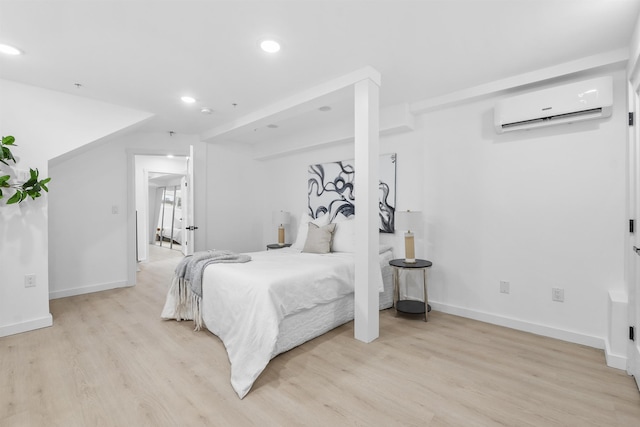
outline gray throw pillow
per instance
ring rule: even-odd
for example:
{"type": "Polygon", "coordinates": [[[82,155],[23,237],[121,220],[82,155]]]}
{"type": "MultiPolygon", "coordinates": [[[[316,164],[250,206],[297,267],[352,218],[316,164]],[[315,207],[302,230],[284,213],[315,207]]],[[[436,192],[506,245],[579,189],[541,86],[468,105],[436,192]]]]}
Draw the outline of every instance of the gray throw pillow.
{"type": "Polygon", "coordinates": [[[335,230],[336,224],[332,223],[322,227],[318,227],[317,225],[310,222],[308,225],[308,229],[307,238],[302,252],[311,253],[329,253],[331,249],[331,245],[333,234],[335,230]]]}

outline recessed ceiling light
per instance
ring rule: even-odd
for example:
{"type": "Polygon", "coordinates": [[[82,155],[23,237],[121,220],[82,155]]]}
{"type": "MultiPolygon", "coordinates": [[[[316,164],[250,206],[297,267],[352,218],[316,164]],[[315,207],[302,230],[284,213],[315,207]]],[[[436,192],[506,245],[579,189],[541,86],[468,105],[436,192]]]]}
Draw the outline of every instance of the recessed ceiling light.
{"type": "Polygon", "coordinates": [[[23,53],[18,49],[12,46],[4,44],[0,44],[0,52],[5,54],[12,55],[19,55],[23,53]]]}
{"type": "Polygon", "coordinates": [[[174,158],[174,155],[170,154],[169,154],[165,157],[172,159],[170,158],[174,158]]]}
{"type": "Polygon", "coordinates": [[[277,124],[270,124],[266,126],[268,127],[266,128],[275,129],[279,127],[277,124]]]}
{"type": "Polygon", "coordinates": [[[330,111],[332,108],[329,106],[321,106],[323,107],[319,107],[318,110],[324,112],[330,111]]]}
{"type": "Polygon", "coordinates": [[[261,49],[266,52],[271,53],[275,53],[279,51],[281,47],[279,43],[277,41],[270,39],[266,39],[268,40],[263,40],[260,44],[261,49]]]}
{"type": "Polygon", "coordinates": [[[212,114],[213,112],[214,111],[210,108],[208,107],[204,107],[199,111],[203,114],[212,114]]]}
{"type": "Polygon", "coordinates": [[[192,97],[188,96],[182,96],[181,99],[183,102],[191,104],[196,102],[196,99],[192,97]]]}

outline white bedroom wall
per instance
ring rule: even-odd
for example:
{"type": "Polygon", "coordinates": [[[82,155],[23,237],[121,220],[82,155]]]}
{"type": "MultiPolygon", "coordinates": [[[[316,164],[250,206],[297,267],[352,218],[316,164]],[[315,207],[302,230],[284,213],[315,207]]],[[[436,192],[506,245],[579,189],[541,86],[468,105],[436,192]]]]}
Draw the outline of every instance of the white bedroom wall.
{"type": "Polygon", "coordinates": [[[206,166],[207,172],[206,219],[202,222],[206,239],[206,249],[227,249],[239,252],[248,252],[265,249],[261,244],[262,228],[262,218],[267,214],[263,211],[261,201],[265,196],[262,190],[262,183],[271,181],[271,177],[263,172],[260,163],[252,160],[249,150],[243,146],[232,144],[210,144],[207,151],[206,166]]]}
{"type": "MultiPolygon", "coordinates": [[[[624,71],[614,71],[615,102],[613,116],[609,119],[498,136],[493,129],[493,106],[499,95],[492,96],[417,116],[415,131],[381,138],[381,153],[398,152],[397,183],[397,210],[423,210],[425,225],[417,241],[417,256],[434,261],[429,280],[430,298],[435,309],[601,348],[607,334],[607,296],[609,290],[623,289],[623,252],[625,217],[625,114],[624,71]],[[565,303],[551,301],[551,287],[564,288],[565,303]],[[510,281],[511,294],[500,294],[500,280],[510,281]]],[[[295,240],[298,216],[307,204],[307,165],[353,158],[352,145],[343,144],[337,147],[321,148],[262,161],[264,175],[271,177],[263,186],[263,244],[275,242],[276,231],[270,220],[270,211],[282,209],[293,212],[296,222],[287,226],[287,243],[295,240]]],[[[403,257],[402,230],[397,230],[395,235],[381,235],[381,243],[393,243],[396,257],[403,257]]],[[[603,73],[583,74],[578,78],[589,78],[603,73]]]]}
{"type": "MultiPolygon", "coordinates": [[[[147,118],[150,114],[98,102],[79,97],[0,79],[0,91],[2,98],[0,105],[0,134],[5,135],[15,135],[18,146],[13,152],[19,159],[16,169],[38,168],[42,177],[51,176],[47,163],[50,159],[138,123],[147,118]]],[[[54,178],[50,185],[51,191],[36,201],[26,202],[19,206],[5,206],[5,198],[0,203],[0,269],[2,276],[0,283],[0,337],[51,325],[52,320],[49,311],[49,223],[48,209],[52,200],[63,190],[54,178]],[[26,274],[36,274],[36,287],[24,288],[24,278],[26,274]]],[[[2,172],[10,172],[8,168],[2,165],[2,172]]]]}
{"type": "MultiPolygon", "coordinates": [[[[128,163],[135,154],[188,154],[188,145],[195,145],[196,183],[204,193],[205,172],[201,159],[206,158],[206,144],[199,141],[197,136],[176,134],[172,137],[164,133],[134,133],[114,138],[107,143],[54,163],[51,168],[51,175],[60,188],[56,198],[51,200],[50,211],[51,233],[50,298],[57,298],[131,285],[128,276],[129,254],[135,255],[135,250],[129,251],[129,245],[132,240],[129,234],[129,191],[136,191],[129,186],[128,163]]],[[[196,218],[204,218],[204,201],[202,197],[195,200],[196,218]]],[[[133,214],[130,221],[135,221],[133,214]]]]}
{"type": "MultiPolygon", "coordinates": [[[[277,229],[271,222],[271,212],[281,210],[289,211],[292,215],[292,223],[286,227],[286,242],[291,243],[295,241],[301,213],[306,210],[308,204],[307,185],[308,165],[354,159],[354,147],[352,142],[294,153],[267,160],[260,161],[264,168],[264,175],[270,177],[269,182],[262,182],[263,188],[260,194],[269,195],[263,199],[265,215],[263,219],[263,245],[277,241],[277,229]]],[[[396,210],[422,210],[422,196],[424,183],[423,174],[423,144],[413,133],[409,132],[390,136],[380,136],[380,154],[397,153],[396,184],[396,210]]],[[[396,256],[402,256],[404,246],[402,233],[389,234],[381,233],[380,243],[394,245],[396,256]]],[[[420,246],[417,256],[425,256],[420,246]]],[[[423,236],[418,236],[418,243],[422,242],[423,236]]],[[[306,137],[301,135],[301,140],[306,137]]]]}
{"type": "Polygon", "coordinates": [[[618,70],[614,74],[615,104],[611,119],[497,135],[492,128],[492,109],[497,98],[486,99],[427,114],[418,119],[418,132],[425,142],[425,209],[430,232],[427,244],[434,262],[430,284],[430,296],[436,309],[602,348],[607,332],[607,294],[610,289],[623,289],[623,251],[625,223],[625,176],[626,118],[624,73],[618,70]],[[564,288],[564,303],[551,301],[552,288],[564,288]],[[510,281],[510,294],[499,294],[499,281],[510,281]]]}

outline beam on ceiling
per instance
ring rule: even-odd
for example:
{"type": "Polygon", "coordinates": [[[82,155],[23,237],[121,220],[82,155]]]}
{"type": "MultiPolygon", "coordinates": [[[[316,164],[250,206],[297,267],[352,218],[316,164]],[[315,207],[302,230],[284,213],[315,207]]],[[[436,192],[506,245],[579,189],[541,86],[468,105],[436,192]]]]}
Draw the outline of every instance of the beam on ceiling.
{"type": "Polygon", "coordinates": [[[312,102],[318,98],[349,87],[363,80],[370,80],[379,86],[381,82],[380,72],[368,66],[303,91],[225,124],[207,131],[200,135],[201,140],[207,142],[214,142],[229,136],[234,132],[248,128],[253,128],[266,125],[276,119],[280,120],[292,117],[298,114],[302,106],[312,102]]]}
{"type": "Polygon", "coordinates": [[[538,70],[503,79],[436,97],[416,102],[410,104],[410,112],[416,115],[455,105],[459,103],[505,91],[519,87],[581,72],[609,66],[623,65],[627,63],[629,56],[629,48],[623,48],[601,54],[587,57],[538,70]]]}

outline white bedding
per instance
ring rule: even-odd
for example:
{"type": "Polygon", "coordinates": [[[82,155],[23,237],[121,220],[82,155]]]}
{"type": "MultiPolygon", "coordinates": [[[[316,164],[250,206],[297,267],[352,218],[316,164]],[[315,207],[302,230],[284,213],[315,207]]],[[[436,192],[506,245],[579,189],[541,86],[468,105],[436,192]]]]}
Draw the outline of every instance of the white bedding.
{"type": "MultiPolygon", "coordinates": [[[[205,270],[203,280],[202,314],[205,326],[222,340],[227,350],[231,366],[231,384],[241,399],[248,393],[254,382],[272,358],[283,350],[277,345],[282,321],[288,316],[342,299],[354,293],[354,258],[352,253],[310,254],[284,248],[272,251],[250,253],[252,261],[242,264],[217,264],[208,266],[205,270]]],[[[162,314],[162,318],[175,318],[172,308],[174,304],[169,294],[162,314]]]]}
{"type": "MultiPolygon", "coordinates": [[[[171,239],[172,233],[173,231],[173,241],[177,243],[182,244],[182,228],[174,228],[166,227],[162,229],[162,236],[164,240],[168,241],[171,239]]],[[[160,237],[160,233],[158,230],[157,235],[158,239],[160,237]]]]}

